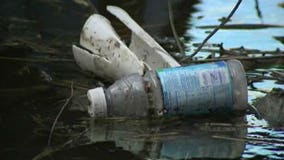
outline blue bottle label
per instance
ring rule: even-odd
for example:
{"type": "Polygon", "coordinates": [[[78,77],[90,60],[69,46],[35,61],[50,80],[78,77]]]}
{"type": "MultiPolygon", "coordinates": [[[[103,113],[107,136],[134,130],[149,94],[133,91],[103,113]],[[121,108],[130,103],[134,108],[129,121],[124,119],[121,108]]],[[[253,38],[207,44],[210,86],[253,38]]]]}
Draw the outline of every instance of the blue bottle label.
{"type": "Polygon", "coordinates": [[[165,114],[181,114],[185,115],[196,114],[201,114],[213,112],[216,112],[220,110],[226,110],[228,111],[232,109],[232,91],[231,80],[228,67],[226,62],[220,61],[220,62],[181,67],[161,69],[157,70],[157,73],[161,83],[163,94],[163,99],[165,114]]]}

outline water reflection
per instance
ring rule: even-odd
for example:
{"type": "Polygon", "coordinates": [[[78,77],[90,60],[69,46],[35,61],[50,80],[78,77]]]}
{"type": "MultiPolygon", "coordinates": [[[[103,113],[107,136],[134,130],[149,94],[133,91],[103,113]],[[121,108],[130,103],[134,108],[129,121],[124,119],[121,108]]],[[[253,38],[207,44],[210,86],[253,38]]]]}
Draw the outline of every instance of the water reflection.
{"type": "MultiPolygon", "coordinates": [[[[224,29],[219,30],[207,43],[223,43],[225,48],[234,48],[242,46],[249,48],[263,50],[274,50],[278,48],[283,50],[284,48],[283,44],[275,38],[275,36],[282,37],[284,32],[283,25],[282,16],[279,16],[284,14],[284,10],[277,5],[281,2],[281,0],[269,1],[260,0],[256,1],[248,0],[243,0],[237,11],[228,23],[227,26],[234,25],[235,27],[224,29]],[[270,26],[265,28],[258,28],[265,25],[270,26]],[[273,27],[273,25],[280,26],[277,28],[273,27]],[[244,26],[254,26],[252,27],[247,27],[244,26]],[[241,29],[241,27],[245,27],[246,28],[241,29]]],[[[191,35],[193,37],[193,41],[186,42],[186,47],[188,45],[187,54],[191,53],[193,48],[190,48],[194,42],[200,43],[207,35],[209,31],[213,30],[213,28],[208,29],[200,28],[202,26],[219,25],[220,21],[223,17],[227,16],[236,2],[236,1],[214,1],[203,1],[195,6],[198,11],[194,13],[191,18],[191,23],[192,27],[189,27],[185,36],[191,35]],[[211,6],[218,6],[218,10],[217,8],[211,6]]]]}
{"type": "MultiPolygon", "coordinates": [[[[283,129],[268,129],[263,126],[257,127],[250,127],[246,136],[246,129],[241,121],[227,119],[222,126],[219,121],[206,120],[202,122],[189,120],[185,122],[181,120],[169,123],[162,121],[155,122],[147,121],[110,121],[103,123],[92,120],[91,131],[89,137],[93,143],[89,145],[75,146],[73,150],[63,153],[59,159],[78,159],[77,157],[90,156],[90,159],[138,159],[139,155],[144,157],[163,158],[188,158],[192,157],[199,158],[209,157],[218,159],[223,158],[239,158],[244,150],[243,158],[253,158],[258,155],[270,158],[283,157],[283,145],[277,144],[260,144],[253,142],[246,143],[238,139],[230,139],[230,138],[256,136],[271,138],[275,141],[283,140],[283,129]]],[[[18,61],[9,61],[1,60],[0,67],[3,75],[0,83],[1,91],[0,95],[1,103],[0,122],[1,134],[1,147],[0,158],[5,159],[30,159],[44,148],[50,128],[56,114],[70,93],[70,84],[63,86],[54,83],[58,81],[62,82],[74,80],[75,87],[82,83],[87,88],[94,87],[95,83],[93,78],[84,75],[75,63],[62,63],[18,61]],[[44,78],[47,73],[54,80],[48,80],[44,78]]],[[[16,0],[12,1],[3,1],[0,12],[0,37],[1,43],[0,48],[1,56],[21,58],[36,58],[41,59],[45,57],[63,58],[62,57],[73,59],[70,46],[73,42],[77,42],[82,25],[91,12],[90,8],[76,5],[78,1],[57,0],[52,1],[44,0],[36,1],[16,0]]],[[[215,25],[219,24],[219,19],[227,15],[236,1],[206,1],[172,0],[176,28],[179,35],[183,35],[183,39],[191,38],[186,41],[187,51],[191,54],[192,44],[200,42],[206,37],[208,29],[197,28],[196,26],[215,25]]],[[[107,4],[118,5],[124,9],[155,38],[161,43],[166,50],[171,51],[175,45],[167,18],[168,14],[167,1],[155,0],[123,0],[119,1],[109,0],[92,0],[102,14],[110,16],[104,11],[107,4]]],[[[265,50],[283,49],[283,28],[275,28],[270,27],[262,29],[233,29],[221,30],[211,39],[210,43],[218,43],[223,42],[225,48],[244,46],[246,48],[265,50]]],[[[281,0],[268,1],[260,0],[257,7],[255,1],[245,0],[229,24],[262,24],[283,25],[284,9],[279,7],[281,0]]],[[[275,84],[275,80],[268,80],[254,84],[259,89],[270,90],[274,87],[283,88],[283,84],[275,84]]],[[[123,33],[126,27],[111,20],[118,32],[123,33]]],[[[62,131],[66,138],[70,136],[69,129],[63,124],[62,131]]],[[[55,142],[64,140],[60,134],[54,138],[55,142]]],[[[262,92],[250,92],[256,96],[265,96],[262,92]]],[[[270,98],[266,101],[283,102],[283,98],[276,100],[270,98]]],[[[274,118],[277,111],[272,110],[268,113],[274,118]]],[[[67,120],[73,120],[81,116],[68,116],[67,120]]],[[[77,126],[80,122],[72,122],[71,127],[77,126]]],[[[250,95],[248,99],[253,100],[256,98],[250,95]]],[[[81,92],[79,95],[85,94],[85,90],[81,92]]],[[[269,107],[264,103],[263,108],[269,107]]],[[[266,118],[271,124],[270,118],[266,118]]],[[[76,105],[74,100],[72,105],[76,105]]]]}
{"type": "Polygon", "coordinates": [[[243,117],[239,117],[237,118],[226,118],[226,120],[213,118],[192,119],[156,120],[108,120],[104,121],[96,120],[91,120],[90,132],[89,137],[92,143],[111,141],[115,143],[115,145],[142,157],[154,159],[176,159],[199,158],[212,158],[217,159],[226,158],[224,159],[241,157],[245,147],[245,141],[240,138],[246,137],[247,130],[243,117]]]}
{"type": "Polygon", "coordinates": [[[248,130],[248,139],[252,139],[251,140],[247,142],[245,151],[244,152],[242,156],[242,157],[247,159],[249,158],[260,159],[265,159],[263,158],[267,157],[270,159],[283,159],[284,154],[283,151],[284,143],[283,139],[284,131],[280,129],[280,130],[277,129],[260,126],[255,126],[253,127],[249,127],[248,130]],[[253,140],[255,139],[260,139],[258,140],[253,140]]]}

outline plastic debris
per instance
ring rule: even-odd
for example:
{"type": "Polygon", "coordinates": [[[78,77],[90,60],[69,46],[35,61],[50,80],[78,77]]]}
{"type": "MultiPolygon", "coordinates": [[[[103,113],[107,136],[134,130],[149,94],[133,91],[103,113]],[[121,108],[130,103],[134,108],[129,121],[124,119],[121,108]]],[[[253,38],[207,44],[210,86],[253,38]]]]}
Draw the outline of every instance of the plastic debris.
{"type": "Polygon", "coordinates": [[[194,115],[216,113],[228,113],[234,111],[244,111],[247,107],[247,84],[244,70],[242,64],[236,60],[230,60],[226,62],[225,61],[196,65],[161,69],[154,71],[148,71],[143,77],[138,74],[132,74],[116,81],[113,85],[106,89],[101,88],[101,87],[89,90],[87,95],[90,102],[89,113],[92,117],[121,116],[140,117],[146,116],[177,115],[194,115]]]}
{"type": "Polygon", "coordinates": [[[116,80],[132,73],[137,73],[142,76],[145,70],[154,70],[158,68],[173,67],[180,66],[180,64],[174,59],[147,33],[123,10],[114,6],[108,6],[107,9],[109,11],[122,21],[132,32],[132,36],[131,43],[129,48],[122,42],[108,20],[104,17],[98,14],[94,14],[90,16],[84,25],[81,33],[79,46],[73,44],[73,51],[74,57],[78,65],[84,70],[93,72],[96,76],[110,80],[116,80]]]}

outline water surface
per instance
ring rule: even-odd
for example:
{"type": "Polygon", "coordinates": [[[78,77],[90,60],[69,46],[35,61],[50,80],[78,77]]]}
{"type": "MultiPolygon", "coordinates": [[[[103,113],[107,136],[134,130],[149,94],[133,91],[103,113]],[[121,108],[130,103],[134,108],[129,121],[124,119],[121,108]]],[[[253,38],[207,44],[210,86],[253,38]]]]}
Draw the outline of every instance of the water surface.
{"type": "MultiPolygon", "coordinates": [[[[280,159],[284,157],[284,131],[282,126],[274,121],[284,118],[270,113],[283,113],[277,103],[281,103],[281,98],[272,95],[266,99],[275,102],[265,107],[272,110],[266,110],[262,119],[257,119],[254,114],[248,114],[244,116],[218,116],[224,118],[208,117],[178,118],[155,120],[128,120],[124,118],[108,119],[99,121],[90,119],[85,110],[87,104],[85,94],[88,88],[110,84],[101,79],[97,79],[88,73],[82,72],[74,62],[71,50],[71,43],[78,43],[81,27],[92,11],[88,5],[74,1],[60,0],[56,1],[34,0],[28,1],[17,0],[3,2],[0,8],[0,66],[2,73],[0,84],[0,98],[1,102],[0,123],[1,134],[0,155],[1,159],[31,159],[35,157],[41,159],[176,159],[207,158],[219,159],[262,158],[280,159]],[[54,132],[51,143],[52,148],[46,149],[49,132],[54,119],[66,100],[70,95],[70,87],[73,80],[74,94],[73,99],[61,116],[54,132]]],[[[223,43],[225,49],[242,47],[249,49],[267,51],[284,50],[283,41],[284,31],[282,22],[284,11],[280,0],[269,1],[265,0],[244,0],[229,23],[229,27],[218,31],[209,41],[210,45],[223,43]]],[[[172,0],[175,25],[185,49],[186,54],[190,55],[195,48],[195,44],[200,43],[213,28],[220,23],[221,18],[227,16],[236,2],[223,0],[217,1],[198,1],[172,0]]],[[[163,0],[125,1],[93,1],[99,12],[108,17],[123,40],[129,42],[130,32],[116,19],[105,11],[105,6],[109,4],[118,5],[124,9],[167,50],[174,54],[178,52],[168,20],[168,4],[163,0]]],[[[276,88],[284,88],[283,82],[271,78],[274,70],[283,71],[284,67],[282,63],[264,61],[264,63],[253,65],[249,62],[244,64],[248,74],[267,76],[264,80],[253,83],[254,87],[249,86],[249,103],[253,104],[257,98],[263,97],[276,88]]],[[[196,55],[203,58],[211,53],[204,51],[196,55]]],[[[210,49],[216,49],[216,47],[206,47],[210,49]]]]}

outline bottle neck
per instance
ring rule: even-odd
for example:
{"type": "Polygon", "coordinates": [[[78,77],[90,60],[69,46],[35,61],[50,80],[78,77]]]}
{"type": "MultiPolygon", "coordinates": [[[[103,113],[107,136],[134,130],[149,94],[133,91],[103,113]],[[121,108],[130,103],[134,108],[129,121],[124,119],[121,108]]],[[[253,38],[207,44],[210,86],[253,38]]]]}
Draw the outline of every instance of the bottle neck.
{"type": "Polygon", "coordinates": [[[101,87],[97,87],[99,88],[96,88],[88,90],[87,95],[88,98],[90,103],[88,107],[88,111],[91,117],[103,117],[107,116],[107,105],[105,93],[103,88],[101,87]]]}

